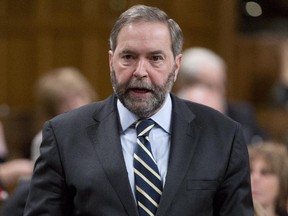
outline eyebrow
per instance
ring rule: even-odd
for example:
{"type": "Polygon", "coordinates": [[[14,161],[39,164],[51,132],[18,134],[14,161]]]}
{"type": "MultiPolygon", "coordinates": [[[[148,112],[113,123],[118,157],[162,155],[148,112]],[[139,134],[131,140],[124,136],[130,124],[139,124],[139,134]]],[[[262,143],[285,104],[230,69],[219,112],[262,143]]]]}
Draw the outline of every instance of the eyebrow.
{"type": "MultiPolygon", "coordinates": [[[[133,53],[138,53],[134,51],[129,49],[125,49],[121,51],[120,54],[133,53]]],[[[147,52],[150,54],[163,54],[165,53],[161,50],[154,50],[156,51],[147,52]]]]}
{"type": "Polygon", "coordinates": [[[120,52],[119,51],[119,55],[127,54],[136,53],[129,49],[125,49],[123,50],[120,52]]]}
{"type": "Polygon", "coordinates": [[[163,54],[165,53],[161,50],[156,50],[149,53],[150,54],[163,54]]]}

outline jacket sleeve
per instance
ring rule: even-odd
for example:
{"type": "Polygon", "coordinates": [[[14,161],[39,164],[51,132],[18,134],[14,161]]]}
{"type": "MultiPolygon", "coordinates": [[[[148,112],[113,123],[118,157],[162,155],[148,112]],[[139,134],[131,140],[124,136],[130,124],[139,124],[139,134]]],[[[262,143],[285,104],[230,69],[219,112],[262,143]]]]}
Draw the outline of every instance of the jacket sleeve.
{"type": "Polygon", "coordinates": [[[72,213],[71,200],[69,200],[69,193],[66,186],[65,181],[65,175],[62,168],[60,155],[58,150],[57,141],[50,123],[46,122],[43,129],[43,139],[40,150],[41,154],[37,160],[35,165],[30,187],[30,191],[28,197],[24,213],[24,216],[28,216],[55,215],[60,216],[69,215],[73,215],[72,213]]]}
{"type": "Polygon", "coordinates": [[[230,158],[226,173],[221,185],[216,195],[214,205],[214,215],[221,216],[244,216],[253,216],[254,214],[250,182],[250,169],[249,160],[246,142],[244,140],[243,134],[241,128],[242,127],[238,127],[233,142],[231,150],[230,158]]]}

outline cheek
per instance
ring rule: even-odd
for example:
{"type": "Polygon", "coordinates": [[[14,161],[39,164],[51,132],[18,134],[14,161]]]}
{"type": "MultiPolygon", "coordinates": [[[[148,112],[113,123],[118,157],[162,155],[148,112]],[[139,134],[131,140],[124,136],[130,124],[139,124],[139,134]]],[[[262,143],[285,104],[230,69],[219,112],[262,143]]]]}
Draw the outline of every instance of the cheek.
{"type": "Polygon", "coordinates": [[[149,77],[151,81],[154,85],[161,86],[165,85],[171,72],[171,70],[168,74],[166,71],[154,71],[149,74],[149,77]]]}
{"type": "Polygon", "coordinates": [[[114,68],[115,77],[118,83],[121,84],[129,83],[130,79],[131,81],[132,74],[129,70],[121,68],[114,68]]]}
{"type": "Polygon", "coordinates": [[[280,184],[278,180],[279,179],[272,179],[274,180],[270,182],[270,187],[268,184],[268,186],[266,186],[271,188],[270,192],[271,196],[272,196],[276,199],[280,191],[279,192],[280,188],[280,185],[278,184],[280,184]]]}
{"type": "Polygon", "coordinates": [[[166,80],[167,76],[159,73],[160,74],[156,73],[150,73],[150,74],[149,76],[151,81],[154,85],[161,86],[163,85],[165,80],[166,80]]]}
{"type": "Polygon", "coordinates": [[[267,182],[266,187],[265,185],[262,189],[262,197],[260,199],[263,203],[268,205],[271,204],[275,203],[279,194],[279,187],[278,183],[274,182],[267,182]]]}
{"type": "MultiPolygon", "coordinates": [[[[267,198],[269,197],[270,200],[275,200],[277,197],[279,193],[279,183],[278,179],[274,178],[276,179],[272,178],[274,179],[269,179],[263,180],[261,190],[262,188],[263,192],[265,192],[267,198]]],[[[257,187],[256,184],[255,187],[257,187]]]]}
{"type": "Polygon", "coordinates": [[[120,63],[119,65],[119,61],[115,60],[117,61],[114,60],[111,66],[111,73],[114,73],[116,80],[121,83],[126,81],[127,80],[128,80],[131,75],[131,73],[128,68],[123,67],[120,63]]]}

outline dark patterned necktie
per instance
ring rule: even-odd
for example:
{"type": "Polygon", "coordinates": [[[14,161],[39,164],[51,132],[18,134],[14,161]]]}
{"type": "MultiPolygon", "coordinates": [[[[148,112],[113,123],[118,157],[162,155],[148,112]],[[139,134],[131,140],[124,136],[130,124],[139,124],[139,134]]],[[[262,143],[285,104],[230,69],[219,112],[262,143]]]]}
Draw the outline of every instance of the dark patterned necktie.
{"type": "Polygon", "coordinates": [[[134,154],[134,165],[135,185],[135,189],[138,211],[140,216],[153,216],[156,214],[161,195],[162,195],[162,184],[161,179],[157,165],[152,154],[149,138],[149,133],[155,124],[154,120],[148,119],[144,119],[146,120],[141,120],[136,123],[137,139],[137,145],[136,150],[134,154]]]}

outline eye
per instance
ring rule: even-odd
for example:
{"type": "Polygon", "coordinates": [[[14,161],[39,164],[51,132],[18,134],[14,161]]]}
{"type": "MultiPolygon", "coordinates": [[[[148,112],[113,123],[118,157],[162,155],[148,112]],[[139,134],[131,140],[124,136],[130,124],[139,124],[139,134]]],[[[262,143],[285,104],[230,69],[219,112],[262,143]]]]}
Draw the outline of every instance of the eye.
{"type": "Polygon", "coordinates": [[[153,57],[152,55],[150,59],[155,62],[161,61],[164,60],[163,56],[159,55],[153,55],[153,57]]]}
{"type": "Polygon", "coordinates": [[[124,54],[126,55],[122,55],[121,58],[125,60],[129,60],[134,58],[133,57],[131,54],[124,54]]]}
{"type": "Polygon", "coordinates": [[[133,64],[135,62],[136,56],[134,54],[128,53],[124,53],[120,56],[121,60],[121,61],[123,65],[128,65],[126,66],[133,64]]]}
{"type": "Polygon", "coordinates": [[[272,175],[273,175],[273,172],[272,171],[267,169],[263,169],[262,171],[261,169],[261,173],[263,176],[272,175]]]}

